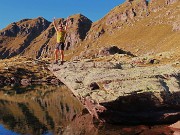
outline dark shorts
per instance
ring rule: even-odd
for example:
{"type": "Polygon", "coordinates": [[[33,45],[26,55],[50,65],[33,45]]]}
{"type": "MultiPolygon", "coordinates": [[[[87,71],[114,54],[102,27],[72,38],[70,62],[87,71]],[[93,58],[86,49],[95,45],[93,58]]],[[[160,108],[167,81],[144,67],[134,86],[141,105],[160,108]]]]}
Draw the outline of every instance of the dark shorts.
{"type": "Polygon", "coordinates": [[[64,50],[65,45],[63,44],[65,43],[61,42],[56,44],[56,49],[59,50],[64,50]]]}

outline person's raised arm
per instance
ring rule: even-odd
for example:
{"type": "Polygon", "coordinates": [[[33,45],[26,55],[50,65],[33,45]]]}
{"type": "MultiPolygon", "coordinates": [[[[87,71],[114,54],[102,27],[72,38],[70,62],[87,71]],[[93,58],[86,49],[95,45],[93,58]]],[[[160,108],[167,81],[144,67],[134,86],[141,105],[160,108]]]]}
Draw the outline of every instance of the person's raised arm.
{"type": "Polygon", "coordinates": [[[68,27],[68,23],[70,19],[69,20],[69,16],[66,20],[65,30],[67,31],[68,27]]]}
{"type": "Polygon", "coordinates": [[[55,21],[55,16],[53,19],[53,25],[56,31],[57,31],[57,27],[55,21]]]}

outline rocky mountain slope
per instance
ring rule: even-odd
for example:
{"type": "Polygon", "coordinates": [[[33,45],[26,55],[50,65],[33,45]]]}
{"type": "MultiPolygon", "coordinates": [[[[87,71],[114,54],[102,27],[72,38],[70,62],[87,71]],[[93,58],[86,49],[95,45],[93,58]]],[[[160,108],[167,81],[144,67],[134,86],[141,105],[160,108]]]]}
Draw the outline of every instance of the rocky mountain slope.
{"type": "MultiPolygon", "coordinates": [[[[31,19],[25,19],[20,21],[16,23],[13,23],[8,26],[4,29],[0,31],[0,57],[3,58],[7,58],[12,57],[19,54],[24,56],[28,56],[38,58],[41,56],[46,56],[51,54],[54,49],[56,43],[56,39],[55,30],[52,23],[41,17],[37,17],[39,18],[31,19]]],[[[73,48],[76,44],[80,42],[85,38],[86,34],[86,33],[90,28],[92,23],[89,19],[84,16],[80,14],[70,16],[69,29],[67,35],[66,42],[67,44],[66,49],[73,48]]],[[[58,24],[61,22],[65,23],[66,21],[65,19],[61,18],[56,20],[58,24]]]]}
{"type": "Polygon", "coordinates": [[[165,0],[159,0],[147,2],[144,0],[130,0],[132,1],[127,1],[123,4],[116,7],[112,10],[103,18],[97,22],[93,23],[93,24],[86,38],[82,44],[82,49],[80,46],[79,52],[80,56],[94,56],[98,55],[99,51],[100,50],[105,47],[116,46],[121,49],[125,51],[129,51],[135,55],[150,54],[167,51],[177,51],[179,47],[179,42],[180,36],[179,31],[180,29],[179,24],[180,18],[179,14],[180,12],[179,5],[179,1],[168,2],[165,0]]]}
{"type": "MultiPolygon", "coordinates": [[[[179,17],[180,9],[180,5],[178,0],[152,0],[148,1],[144,0],[126,0],[124,3],[118,6],[113,9],[106,15],[98,21],[93,23],[86,17],[80,14],[70,16],[69,29],[67,34],[66,43],[66,58],[67,60],[71,58],[75,59],[85,57],[89,58],[97,56],[104,48],[114,46],[126,52],[129,52],[135,56],[138,56],[144,54],[156,54],[156,53],[169,51],[178,55],[179,53],[180,25],[180,15],[179,17]]],[[[0,58],[8,58],[20,54],[25,56],[38,58],[41,57],[51,57],[55,42],[55,31],[53,27],[51,22],[49,22],[40,16],[39,18],[33,19],[25,19],[15,23],[11,24],[4,29],[0,31],[0,58]]],[[[64,24],[67,20],[63,18],[58,18],[58,24],[61,20],[64,24]]]]}
{"type": "Polygon", "coordinates": [[[25,19],[15,23],[15,22],[9,25],[4,29],[1,31],[0,32],[0,53],[1,51],[0,56],[2,58],[14,57],[13,56],[20,54],[29,46],[30,46],[31,42],[37,37],[45,30],[47,29],[50,23],[48,21],[41,17],[38,17],[38,18],[31,20],[33,19],[25,19]]]}

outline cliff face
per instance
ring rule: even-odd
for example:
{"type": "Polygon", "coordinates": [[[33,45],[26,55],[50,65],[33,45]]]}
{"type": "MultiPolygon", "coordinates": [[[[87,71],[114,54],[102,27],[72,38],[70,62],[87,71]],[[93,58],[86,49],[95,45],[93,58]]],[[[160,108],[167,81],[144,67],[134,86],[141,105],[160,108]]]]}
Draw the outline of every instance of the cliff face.
{"type": "MultiPolygon", "coordinates": [[[[127,52],[131,52],[131,54],[137,55],[157,53],[167,51],[172,51],[177,52],[178,49],[180,24],[180,17],[179,15],[180,11],[179,6],[180,2],[177,0],[152,0],[148,1],[144,0],[126,0],[124,3],[118,6],[113,9],[106,15],[98,21],[93,23],[86,17],[80,14],[70,16],[69,28],[67,33],[66,44],[66,50],[70,51],[65,51],[67,59],[73,58],[92,57],[99,55],[99,51],[106,47],[115,46],[127,52]]],[[[0,58],[6,58],[14,56],[18,54],[37,58],[42,57],[52,57],[52,56],[56,42],[56,38],[55,31],[53,27],[52,23],[42,18],[35,19],[25,19],[20,21],[16,23],[11,24],[6,28],[0,31],[0,58]]],[[[61,18],[56,21],[65,23],[66,19],[61,18]]]]}

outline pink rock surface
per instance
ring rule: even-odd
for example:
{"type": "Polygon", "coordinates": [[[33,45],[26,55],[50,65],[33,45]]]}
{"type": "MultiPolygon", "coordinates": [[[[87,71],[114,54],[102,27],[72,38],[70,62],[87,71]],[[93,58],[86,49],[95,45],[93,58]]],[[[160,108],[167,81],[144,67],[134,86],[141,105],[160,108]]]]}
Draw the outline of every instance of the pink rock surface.
{"type": "MultiPolygon", "coordinates": [[[[175,123],[169,126],[169,127],[179,129],[180,130],[180,121],[179,121],[175,123]]],[[[180,133],[180,131],[178,132],[180,133]]]]}

